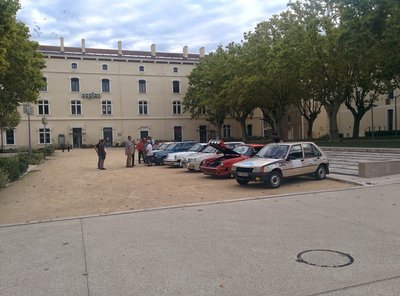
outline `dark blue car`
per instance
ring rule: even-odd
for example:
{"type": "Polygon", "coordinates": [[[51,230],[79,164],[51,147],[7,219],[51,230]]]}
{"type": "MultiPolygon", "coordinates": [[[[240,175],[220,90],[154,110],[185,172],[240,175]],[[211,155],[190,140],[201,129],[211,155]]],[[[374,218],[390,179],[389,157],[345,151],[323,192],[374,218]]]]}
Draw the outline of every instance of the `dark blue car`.
{"type": "Polygon", "coordinates": [[[164,160],[167,156],[169,153],[182,152],[187,151],[194,145],[198,143],[197,141],[185,141],[183,142],[177,142],[170,145],[164,150],[162,151],[157,151],[154,153],[153,160],[155,164],[159,165],[164,164],[164,160]]]}

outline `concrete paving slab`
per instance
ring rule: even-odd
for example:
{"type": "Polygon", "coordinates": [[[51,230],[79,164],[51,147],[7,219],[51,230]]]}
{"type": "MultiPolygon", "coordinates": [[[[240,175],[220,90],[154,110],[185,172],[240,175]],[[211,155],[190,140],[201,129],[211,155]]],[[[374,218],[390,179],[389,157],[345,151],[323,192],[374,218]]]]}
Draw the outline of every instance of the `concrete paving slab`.
{"type": "Polygon", "coordinates": [[[63,296],[67,295],[74,296],[88,295],[86,271],[82,241],[81,224],[79,220],[64,222],[60,222],[0,228],[0,296],[63,296]]]}
{"type": "Polygon", "coordinates": [[[400,296],[400,231],[399,198],[400,183],[382,186],[370,186],[345,190],[282,196],[272,198],[154,210],[125,214],[85,218],[20,226],[0,227],[0,295],[84,295],[97,296],[114,295],[292,295],[374,295],[400,296]]]}
{"type": "Polygon", "coordinates": [[[394,224],[400,225],[400,218],[385,201],[394,202],[397,198],[398,184],[389,187],[377,188],[368,197],[364,206],[357,196],[367,193],[353,190],[310,195],[287,196],[281,198],[194,207],[88,219],[84,221],[84,228],[91,295],[288,295],[314,295],[332,291],[365,290],[364,284],[368,283],[384,295],[400,295],[400,286],[392,285],[379,287],[383,281],[396,281],[400,274],[399,233],[392,228],[394,224]],[[332,267],[319,267],[297,262],[297,256],[300,252],[317,250],[317,254],[310,257],[311,262],[332,267]],[[347,259],[328,251],[337,251],[351,255],[355,263],[344,267],[334,267],[347,259]],[[381,203],[369,203],[376,194],[381,203]],[[375,193],[385,191],[385,198],[375,193]],[[332,205],[337,203],[341,205],[332,210],[332,205]],[[378,214],[370,216],[374,210],[378,214]]]}

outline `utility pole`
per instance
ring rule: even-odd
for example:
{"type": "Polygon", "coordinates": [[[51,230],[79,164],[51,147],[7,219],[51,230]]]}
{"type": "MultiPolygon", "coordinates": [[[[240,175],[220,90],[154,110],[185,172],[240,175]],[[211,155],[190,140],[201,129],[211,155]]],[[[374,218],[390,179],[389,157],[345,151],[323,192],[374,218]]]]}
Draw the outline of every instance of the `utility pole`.
{"type": "Polygon", "coordinates": [[[31,156],[32,152],[31,137],[31,136],[30,115],[33,115],[33,105],[32,107],[30,103],[25,103],[23,106],[23,111],[28,117],[28,139],[29,145],[28,143],[29,149],[29,153],[31,156]]]}

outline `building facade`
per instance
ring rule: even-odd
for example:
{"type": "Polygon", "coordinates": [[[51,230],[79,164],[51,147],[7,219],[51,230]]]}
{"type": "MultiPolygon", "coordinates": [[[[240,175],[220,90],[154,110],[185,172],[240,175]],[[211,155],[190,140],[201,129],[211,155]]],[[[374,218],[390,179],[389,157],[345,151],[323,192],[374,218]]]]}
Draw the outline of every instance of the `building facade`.
{"type": "MultiPolygon", "coordinates": [[[[193,120],[188,112],[184,112],[183,99],[188,87],[188,76],[196,65],[205,55],[203,47],[198,54],[190,54],[186,45],[181,53],[169,53],[157,52],[154,43],[148,51],[139,51],[123,50],[121,41],[116,49],[104,49],[86,48],[84,38],[80,47],[65,47],[62,37],[59,46],[40,46],[39,50],[43,55],[47,65],[42,74],[47,86],[40,90],[38,104],[24,105],[20,106],[21,122],[15,129],[3,133],[3,143],[6,148],[21,148],[30,146],[36,148],[51,144],[57,146],[62,143],[69,144],[76,148],[97,143],[103,137],[108,145],[120,145],[130,135],[135,139],[151,136],[155,139],[170,141],[193,140],[204,142],[216,137],[215,127],[203,117],[193,120]]],[[[383,96],[376,102],[376,106],[363,117],[360,128],[360,137],[367,131],[395,130],[399,125],[397,99],[400,95],[397,90],[387,96],[383,96]]],[[[307,123],[295,107],[289,107],[282,122],[283,140],[306,139],[307,123]]],[[[247,137],[270,137],[273,131],[264,119],[260,110],[256,109],[251,117],[246,121],[247,137]]],[[[350,111],[343,105],[338,112],[338,123],[339,133],[346,137],[352,137],[353,118],[350,111]]],[[[327,114],[322,110],[313,126],[313,139],[328,135],[329,131],[327,114]]],[[[222,138],[241,139],[241,131],[239,123],[228,117],[223,125],[222,138]]]]}
{"type": "MultiPolygon", "coordinates": [[[[184,140],[195,140],[203,142],[215,137],[215,129],[205,118],[191,119],[189,112],[184,112],[183,99],[188,87],[188,75],[204,55],[204,48],[201,48],[198,54],[190,54],[186,45],[181,53],[167,53],[157,52],[154,43],[149,52],[124,50],[120,41],[117,49],[102,49],[86,48],[84,38],[80,47],[64,47],[64,41],[61,37],[59,46],[39,46],[46,62],[46,67],[43,71],[43,77],[47,86],[41,90],[37,104],[20,106],[22,121],[13,131],[8,131],[4,136],[6,148],[29,147],[29,133],[31,146],[35,148],[50,144],[59,145],[63,143],[78,147],[95,144],[103,137],[108,145],[117,145],[125,141],[129,134],[135,139],[151,136],[155,139],[179,141],[184,140]]],[[[253,118],[248,120],[247,127],[249,136],[261,136],[265,129],[260,112],[255,112],[253,118]]],[[[223,127],[223,138],[241,138],[240,126],[236,121],[227,119],[223,127]]]]}

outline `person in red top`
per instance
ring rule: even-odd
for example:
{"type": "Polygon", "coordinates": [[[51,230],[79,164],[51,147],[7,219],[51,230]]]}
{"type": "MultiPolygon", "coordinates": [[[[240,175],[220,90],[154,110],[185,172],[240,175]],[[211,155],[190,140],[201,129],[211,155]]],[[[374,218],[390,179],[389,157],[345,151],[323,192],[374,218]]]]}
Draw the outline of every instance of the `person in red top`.
{"type": "Polygon", "coordinates": [[[141,161],[141,157],[143,160],[144,163],[143,145],[143,141],[142,139],[138,139],[137,141],[136,148],[138,152],[138,162],[140,165],[141,161]]]}

